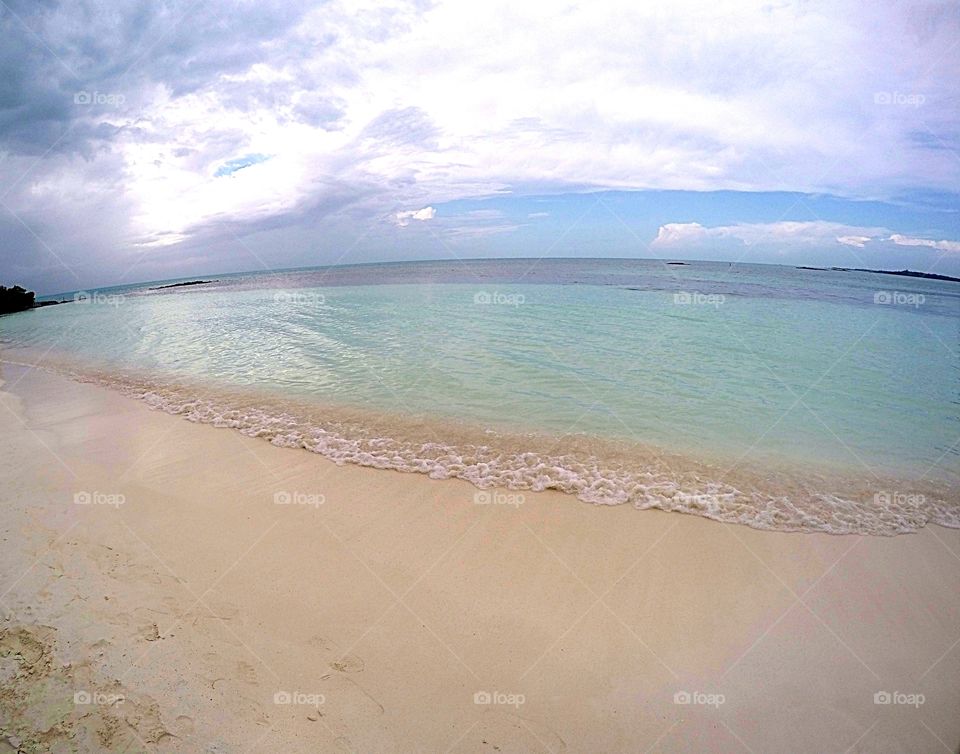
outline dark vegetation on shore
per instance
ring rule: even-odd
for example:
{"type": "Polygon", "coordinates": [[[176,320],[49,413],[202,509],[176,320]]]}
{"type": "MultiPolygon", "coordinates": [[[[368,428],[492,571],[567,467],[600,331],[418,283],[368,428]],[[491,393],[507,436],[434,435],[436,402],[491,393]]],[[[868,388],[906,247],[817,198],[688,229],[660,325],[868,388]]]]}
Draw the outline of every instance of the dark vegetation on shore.
{"type": "Polygon", "coordinates": [[[204,280],[198,280],[194,281],[182,282],[149,288],[151,290],[161,290],[180,287],[206,284],[220,282],[216,280],[212,280],[208,281],[204,280]]]}
{"type": "Polygon", "coordinates": [[[0,315],[13,313],[30,309],[44,307],[63,303],[67,301],[47,301],[35,302],[35,293],[16,285],[10,288],[0,285],[0,315]]]}
{"type": "Polygon", "coordinates": [[[796,269],[826,271],[861,272],[927,279],[960,282],[960,278],[937,274],[914,271],[907,269],[897,271],[869,269],[864,268],[822,267],[796,266],[796,269]]]}
{"type": "Polygon", "coordinates": [[[21,287],[16,285],[10,288],[4,286],[0,286],[0,314],[6,314],[33,308],[35,304],[35,295],[33,291],[28,291],[21,287]]]}

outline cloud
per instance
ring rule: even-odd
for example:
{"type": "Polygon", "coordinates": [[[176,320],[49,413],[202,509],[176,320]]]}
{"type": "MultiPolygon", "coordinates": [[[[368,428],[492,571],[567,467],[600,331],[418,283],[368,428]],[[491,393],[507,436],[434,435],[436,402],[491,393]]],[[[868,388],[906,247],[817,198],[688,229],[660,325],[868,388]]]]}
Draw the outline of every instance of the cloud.
{"type": "Polygon", "coordinates": [[[665,246],[699,243],[707,239],[710,235],[708,230],[698,223],[693,222],[689,223],[670,223],[660,226],[657,236],[650,245],[665,246]]]}
{"type": "Polygon", "coordinates": [[[886,232],[881,228],[863,228],[837,223],[821,221],[780,221],[771,223],[745,223],[733,225],[705,227],[698,223],[669,223],[661,226],[652,244],[659,246],[689,245],[724,239],[735,241],[743,245],[772,244],[808,245],[813,244],[838,243],[855,246],[861,246],[879,233],[886,232]]]}
{"type": "Polygon", "coordinates": [[[501,209],[476,209],[459,213],[445,214],[443,220],[436,229],[448,239],[455,242],[462,242],[514,232],[523,226],[512,221],[501,209]]]}
{"type": "Polygon", "coordinates": [[[534,212],[527,215],[528,219],[544,218],[550,216],[550,212],[534,212]]]}
{"type": "MultiPolygon", "coordinates": [[[[131,249],[164,245],[162,264],[191,263],[198,244],[230,243],[265,229],[299,227],[301,248],[311,249],[311,227],[378,222],[397,206],[429,208],[451,200],[502,194],[557,194],[585,188],[820,192],[858,200],[957,194],[960,162],[944,156],[960,150],[960,57],[949,53],[960,32],[960,13],[949,3],[754,4],[709,0],[677,0],[664,9],[626,0],[558,6],[497,0],[472,4],[410,0],[268,0],[230,4],[184,0],[121,4],[106,13],[96,0],[7,0],[12,12],[0,13],[0,154],[4,204],[38,234],[42,243],[15,222],[0,221],[0,269],[47,268],[48,248],[85,250],[61,253],[69,266],[124,270],[131,249]],[[271,155],[254,169],[242,169],[239,156],[271,155]]],[[[663,240],[705,233],[688,224],[667,226],[663,240]]],[[[866,233],[836,231],[842,245],[866,233]]],[[[750,244],[742,229],[731,236],[750,244]]]]}
{"type": "Polygon", "coordinates": [[[891,234],[888,240],[900,246],[912,246],[927,247],[947,252],[960,252],[960,241],[940,240],[939,241],[906,236],[899,234],[891,234]]]}
{"type": "Polygon", "coordinates": [[[841,244],[858,248],[862,248],[872,239],[868,236],[852,235],[845,236],[839,236],[836,238],[837,242],[841,244]]]}
{"type": "Polygon", "coordinates": [[[461,240],[479,238],[507,233],[511,233],[521,227],[520,225],[505,222],[494,224],[478,224],[474,225],[468,224],[458,226],[454,226],[444,229],[445,235],[452,240],[461,240]]]}
{"type": "Polygon", "coordinates": [[[417,106],[388,110],[375,117],[362,131],[359,138],[371,140],[380,146],[389,145],[396,147],[416,147],[424,149],[432,149],[436,147],[437,130],[427,114],[417,106]]]}
{"type": "Polygon", "coordinates": [[[399,226],[404,227],[408,225],[411,220],[424,221],[432,220],[436,215],[436,210],[431,205],[418,210],[412,210],[397,212],[395,215],[395,221],[399,226]]]}
{"type": "Polygon", "coordinates": [[[863,227],[823,221],[794,222],[789,220],[771,223],[760,223],[707,227],[695,222],[685,223],[670,223],[662,225],[651,245],[658,247],[694,246],[721,241],[733,242],[738,245],[795,246],[812,246],[827,247],[837,244],[862,249],[869,245],[877,245],[891,242],[896,245],[926,247],[949,252],[960,252],[960,242],[944,240],[939,241],[913,237],[892,233],[888,229],[877,227],[863,227]]]}

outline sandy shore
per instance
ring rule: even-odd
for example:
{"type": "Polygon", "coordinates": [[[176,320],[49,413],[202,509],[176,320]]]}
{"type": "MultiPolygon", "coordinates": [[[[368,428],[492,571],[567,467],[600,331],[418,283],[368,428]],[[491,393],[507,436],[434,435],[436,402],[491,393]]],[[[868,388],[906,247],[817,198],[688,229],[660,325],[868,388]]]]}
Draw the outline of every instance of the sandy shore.
{"type": "Polygon", "coordinates": [[[107,390],[4,364],[0,422],[4,443],[0,514],[0,751],[338,752],[930,752],[959,750],[960,730],[960,531],[934,527],[893,538],[770,533],[678,514],[586,505],[561,494],[537,493],[478,505],[472,485],[334,464],[320,457],[165,415],[107,390]]]}

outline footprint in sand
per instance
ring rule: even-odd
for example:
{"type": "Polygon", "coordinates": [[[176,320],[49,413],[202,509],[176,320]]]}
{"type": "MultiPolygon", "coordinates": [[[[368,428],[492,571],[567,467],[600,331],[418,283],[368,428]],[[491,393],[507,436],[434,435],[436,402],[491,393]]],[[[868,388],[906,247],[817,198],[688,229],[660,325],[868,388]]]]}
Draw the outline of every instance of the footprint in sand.
{"type": "Polygon", "coordinates": [[[233,712],[243,718],[251,720],[257,725],[264,726],[269,725],[270,721],[269,715],[265,711],[262,705],[258,702],[239,695],[233,695],[230,701],[230,707],[233,712]]]}
{"type": "Polygon", "coordinates": [[[193,735],[195,728],[195,724],[193,718],[182,715],[177,717],[174,722],[175,728],[174,732],[177,736],[182,737],[193,735]]]}
{"type": "Polygon", "coordinates": [[[336,645],[330,640],[320,635],[315,635],[308,640],[308,645],[316,647],[325,652],[336,652],[336,645]]]}
{"type": "Polygon", "coordinates": [[[237,679],[246,684],[251,685],[256,685],[258,681],[257,673],[254,667],[250,664],[244,661],[238,661],[236,668],[237,679]]]}
{"type": "Polygon", "coordinates": [[[337,661],[330,663],[330,667],[342,673],[358,673],[364,671],[364,661],[351,653],[342,657],[337,661]]]}
{"type": "Polygon", "coordinates": [[[157,641],[161,638],[156,622],[141,626],[137,631],[137,636],[149,642],[157,641]]]}
{"type": "Polygon", "coordinates": [[[106,639],[100,639],[91,643],[87,646],[88,652],[92,655],[101,656],[113,645],[106,639]]]}
{"type": "Polygon", "coordinates": [[[21,628],[17,630],[3,630],[0,634],[0,657],[12,656],[20,661],[21,665],[27,668],[31,668],[42,661],[47,652],[45,644],[34,636],[33,632],[21,628]]]}

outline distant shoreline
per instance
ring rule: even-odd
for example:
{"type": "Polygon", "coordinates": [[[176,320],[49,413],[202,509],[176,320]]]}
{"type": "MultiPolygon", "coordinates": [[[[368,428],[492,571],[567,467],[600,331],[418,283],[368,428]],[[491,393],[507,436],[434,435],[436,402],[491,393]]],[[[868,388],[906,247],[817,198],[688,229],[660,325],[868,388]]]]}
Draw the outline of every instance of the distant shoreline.
{"type": "Polygon", "coordinates": [[[161,290],[182,287],[199,285],[220,282],[217,280],[195,280],[193,281],[181,282],[148,288],[151,290],[161,290]]]}
{"type": "MultiPolygon", "coordinates": [[[[761,266],[780,267],[814,271],[861,272],[953,282],[960,282],[960,277],[913,271],[908,269],[898,271],[860,268],[850,268],[833,266],[825,267],[802,265],[777,265],[762,263],[753,263],[761,266]]],[[[379,267],[412,264],[437,264],[445,260],[418,260],[414,259],[385,262],[371,262],[286,268],[268,271],[274,274],[280,274],[342,268],[367,267],[379,267]]],[[[257,274],[256,270],[220,273],[220,278],[208,280],[191,280],[183,282],[145,281],[121,287],[131,289],[162,290],[221,282],[222,277],[230,277],[257,274]],[[161,285],[150,285],[150,283],[164,283],[161,285]]],[[[719,260],[696,260],[684,261],[672,260],[668,261],[619,257],[558,257],[553,260],[560,262],[591,261],[637,261],[658,262],[672,266],[684,266],[697,267],[704,264],[736,264],[719,260]]],[[[535,257],[511,257],[509,258],[463,258],[458,263],[511,261],[516,262],[536,260],[535,257]]],[[[90,291],[116,289],[117,285],[105,285],[86,289],[90,291]]],[[[41,294],[43,298],[61,297],[65,295],[73,295],[72,291],[53,294],[41,294]]],[[[68,303],[71,299],[57,301],[57,303],[68,303]]],[[[38,301],[37,305],[51,303],[46,301],[38,301]]]]}
{"type": "Polygon", "coordinates": [[[937,274],[914,271],[907,269],[897,271],[860,268],[828,267],[795,266],[795,269],[825,271],[860,272],[926,279],[960,282],[960,278],[937,274]]]}

